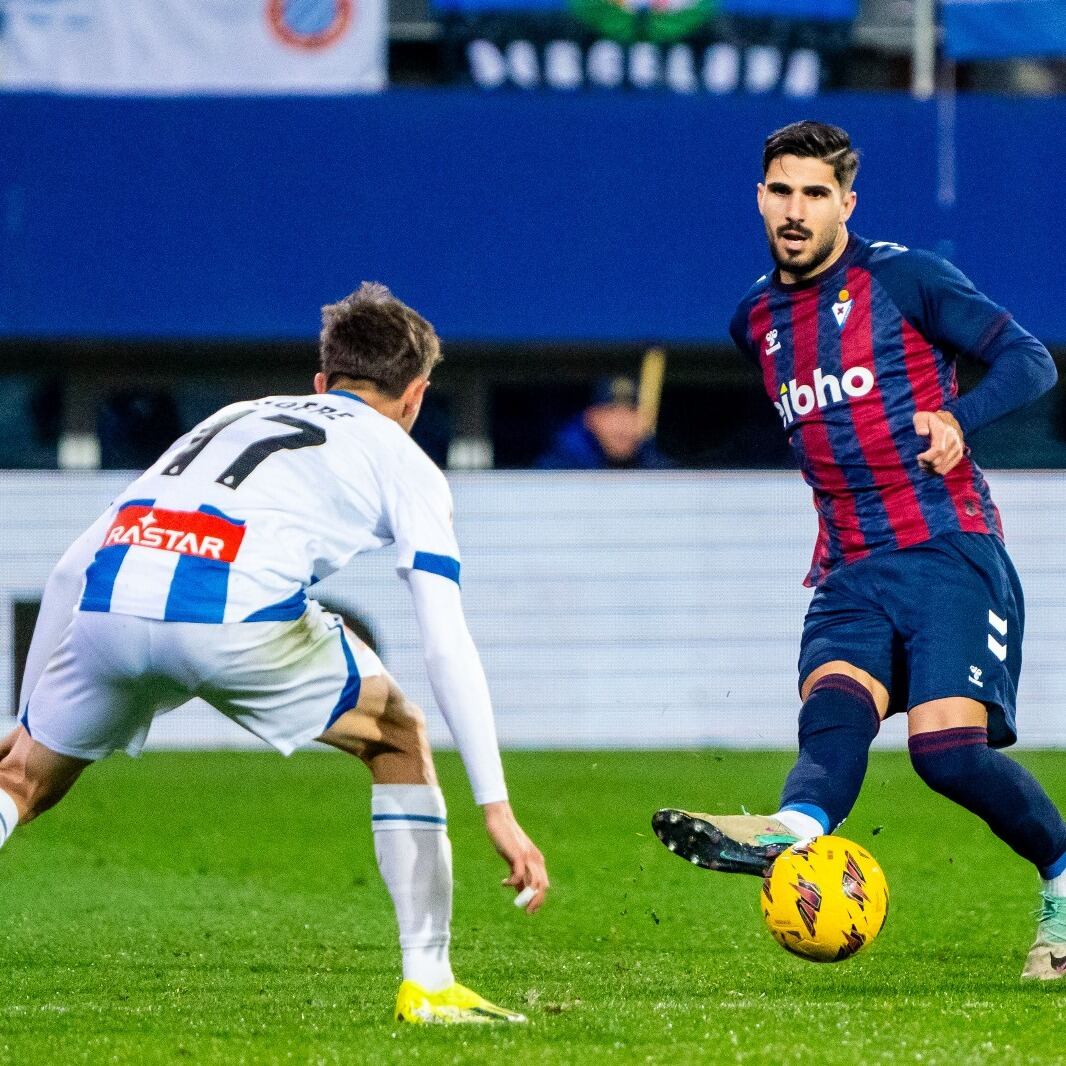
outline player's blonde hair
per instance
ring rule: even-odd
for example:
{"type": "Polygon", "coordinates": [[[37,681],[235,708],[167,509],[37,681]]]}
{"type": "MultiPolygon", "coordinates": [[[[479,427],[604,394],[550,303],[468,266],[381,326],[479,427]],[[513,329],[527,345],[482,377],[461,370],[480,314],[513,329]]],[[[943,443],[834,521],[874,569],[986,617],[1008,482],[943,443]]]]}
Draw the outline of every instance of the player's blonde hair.
{"type": "Polygon", "coordinates": [[[320,336],[320,367],[331,387],[340,376],[370,383],[387,395],[398,398],[415,378],[429,373],[442,358],[439,339],[431,324],[411,308],[395,297],[386,286],[376,282],[364,282],[359,289],[338,302],[322,307],[322,328],[320,336]]]}

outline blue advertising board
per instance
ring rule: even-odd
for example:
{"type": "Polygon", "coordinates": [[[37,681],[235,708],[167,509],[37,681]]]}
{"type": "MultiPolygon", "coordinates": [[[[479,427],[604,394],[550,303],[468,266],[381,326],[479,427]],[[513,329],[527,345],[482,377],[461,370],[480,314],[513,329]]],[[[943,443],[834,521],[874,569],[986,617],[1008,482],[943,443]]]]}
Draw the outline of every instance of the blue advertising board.
{"type": "Polygon", "coordinates": [[[1066,0],[943,0],[943,11],[946,53],[953,59],[1000,59],[1018,57],[1047,57],[1066,56],[1066,0]]]}
{"type": "Polygon", "coordinates": [[[938,105],[895,94],[829,94],[799,103],[780,97],[592,93],[564,94],[425,90],[366,97],[125,99],[0,95],[0,335],[9,337],[311,339],[317,335],[319,308],[369,279],[380,280],[430,317],[446,339],[483,342],[658,341],[727,342],[727,322],[741,294],[770,265],[754,198],[763,141],[769,131],[806,116],[845,125],[863,152],[853,229],[866,236],[943,251],[1023,323],[1049,341],[1066,344],[1066,276],[1058,247],[1060,144],[1047,131],[1066,128],[1066,98],[1036,100],[959,97],[954,142],[957,200],[951,208],[938,201],[938,105]]]}

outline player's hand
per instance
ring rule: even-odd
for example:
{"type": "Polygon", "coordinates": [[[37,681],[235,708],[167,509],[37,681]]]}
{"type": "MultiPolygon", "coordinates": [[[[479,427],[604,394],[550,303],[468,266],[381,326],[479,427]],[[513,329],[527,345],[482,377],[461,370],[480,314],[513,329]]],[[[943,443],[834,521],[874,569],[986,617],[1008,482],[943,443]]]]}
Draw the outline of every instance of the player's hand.
{"type": "Polygon", "coordinates": [[[923,470],[943,476],[950,472],[962,459],[964,452],[964,440],[960,425],[951,413],[943,410],[938,412],[918,411],[912,419],[916,433],[920,436],[929,438],[929,448],[917,456],[918,462],[923,470]]]}
{"type": "Polygon", "coordinates": [[[524,908],[529,915],[538,910],[543,903],[550,884],[542,854],[518,824],[507,801],[485,804],[483,808],[487,831],[497,851],[510,867],[510,876],[501,881],[505,885],[512,886],[518,894],[525,888],[533,888],[534,894],[524,908]]]}

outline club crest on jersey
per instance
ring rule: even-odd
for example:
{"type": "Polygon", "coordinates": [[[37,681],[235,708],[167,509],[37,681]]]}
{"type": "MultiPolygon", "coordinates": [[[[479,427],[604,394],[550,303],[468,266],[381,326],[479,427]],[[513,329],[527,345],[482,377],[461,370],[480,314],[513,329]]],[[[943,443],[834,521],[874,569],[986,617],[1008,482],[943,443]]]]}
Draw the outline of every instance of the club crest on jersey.
{"type": "Polygon", "coordinates": [[[854,304],[854,300],[847,289],[842,289],[838,295],[838,300],[832,306],[832,310],[834,317],[839,329],[842,331],[849,317],[854,304]]]}
{"type": "Polygon", "coordinates": [[[867,395],[873,388],[875,380],[872,371],[865,367],[855,366],[845,371],[841,377],[824,373],[816,366],[811,384],[800,384],[796,378],[781,384],[774,406],[782,420],[783,427],[787,428],[799,418],[809,414],[816,408],[821,409],[841,403],[845,397],[853,399],[867,395]]]}
{"type": "Polygon", "coordinates": [[[154,509],[148,505],[124,506],[116,516],[106,534],[101,548],[134,546],[145,547],[229,563],[233,562],[244,536],[245,529],[242,523],[233,522],[219,515],[202,512],[189,512],[154,509]]]}

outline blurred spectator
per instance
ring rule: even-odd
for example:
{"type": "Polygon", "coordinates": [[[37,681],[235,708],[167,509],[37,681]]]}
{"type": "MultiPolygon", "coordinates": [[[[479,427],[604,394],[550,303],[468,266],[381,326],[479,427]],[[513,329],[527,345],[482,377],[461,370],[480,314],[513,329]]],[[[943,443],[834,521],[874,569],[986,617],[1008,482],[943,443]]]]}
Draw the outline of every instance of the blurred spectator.
{"type": "Polygon", "coordinates": [[[648,433],[638,408],[638,397],[636,383],[627,376],[604,377],[595,384],[589,406],[569,422],[556,434],[550,447],[534,464],[539,469],[665,469],[674,465],[657,450],[653,436],[648,433]]]}
{"type": "Polygon", "coordinates": [[[443,468],[448,464],[449,447],[454,434],[454,425],[449,397],[438,390],[430,389],[425,396],[420,414],[411,434],[416,443],[424,450],[437,465],[443,468]]]}
{"type": "Polygon", "coordinates": [[[151,466],[184,430],[173,394],[169,390],[161,389],[123,389],[110,393],[98,413],[97,425],[101,451],[100,466],[105,469],[120,469],[143,470],[151,466]]]}
{"type": "Polygon", "coordinates": [[[3,403],[0,407],[0,468],[16,469],[53,468],[57,466],[57,449],[63,413],[63,391],[59,378],[41,377],[30,374],[0,375],[0,393],[3,397],[3,403]]]}

